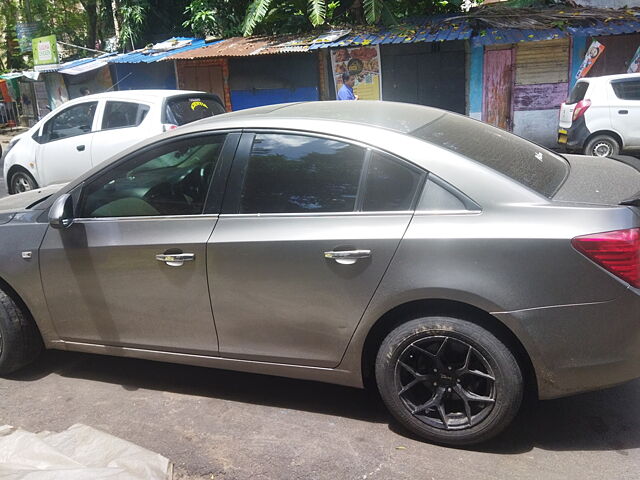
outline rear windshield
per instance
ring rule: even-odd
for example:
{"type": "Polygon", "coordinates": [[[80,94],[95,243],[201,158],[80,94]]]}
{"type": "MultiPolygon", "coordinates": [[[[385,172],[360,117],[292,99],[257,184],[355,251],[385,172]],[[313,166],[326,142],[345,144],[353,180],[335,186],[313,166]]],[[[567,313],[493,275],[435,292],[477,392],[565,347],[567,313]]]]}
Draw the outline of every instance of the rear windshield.
{"type": "Polygon", "coordinates": [[[550,199],[563,183],[569,172],[569,164],[565,159],[546,149],[505,131],[463,116],[447,114],[435,121],[427,124],[412,132],[411,135],[462,155],[485,165],[507,176],[550,199]]]}
{"type": "Polygon", "coordinates": [[[589,82],[578,82],[573,88],[567,101],[568,104],[574,104],[579,102],[583,100],[585,96],[589,86],[589,82]]]}
{"type": "Polygon", "coordinates": [[[640,100],[640,79],[631,79],[629,80],[615,80],[611,82],[614,91],[616,96],[620,99],[627,100],[640,100]]]}
{"type": "Polygon", "coordinates": [[[165,114],[166,118],[164,123],[171,123],[179,126],[216,115],[226,113],[218,98],[212,95],[204,96],[194,95],[170,99],[167,101],[165,114]]]}

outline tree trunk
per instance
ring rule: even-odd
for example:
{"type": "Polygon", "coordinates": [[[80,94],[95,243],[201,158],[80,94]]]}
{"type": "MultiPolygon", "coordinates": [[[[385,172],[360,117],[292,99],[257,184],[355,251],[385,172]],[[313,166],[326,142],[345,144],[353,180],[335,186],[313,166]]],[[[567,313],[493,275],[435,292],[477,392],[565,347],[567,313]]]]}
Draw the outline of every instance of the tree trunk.
{"type": "Polygon", "coordinates": [[[120,25],[118,17],[119,4],[119,0],[111,0],[111,7],[112,11],[114,28],[116,39],[116,45],[120,45],[120,25]]]}
{"type": "Polygon", "coordinates": [[[96,49],[97,31],[98,11],[97,4],[97,0],[86,0],[82,2],[82,4],[86,13],[88,21],[87,26],[87,36],[86,47],[92,49],[96,49]]]}

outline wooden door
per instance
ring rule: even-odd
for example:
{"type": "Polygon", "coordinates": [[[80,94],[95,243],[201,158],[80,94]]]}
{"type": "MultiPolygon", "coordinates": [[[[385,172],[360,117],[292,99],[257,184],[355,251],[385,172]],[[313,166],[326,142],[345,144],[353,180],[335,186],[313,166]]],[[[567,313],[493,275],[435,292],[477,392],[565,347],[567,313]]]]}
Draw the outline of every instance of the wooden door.
{"type": "Polygon", "coordinates": [[[216,94],[224,101],[224,85],[222,69],[220,66],[206,65],[195,65],[191,66],[186,66],[181,69],[180,80],[180,89],[203,91],[216,94]]]}
{"type": "Polygon", "coordinates": [[[512,109],[513,69],[513,49],[502,49],[500,50],[486,50],[484,57],[483,121],[490,124],[506,130],[510,130],[512,125],[511,113],[512,109]]]}

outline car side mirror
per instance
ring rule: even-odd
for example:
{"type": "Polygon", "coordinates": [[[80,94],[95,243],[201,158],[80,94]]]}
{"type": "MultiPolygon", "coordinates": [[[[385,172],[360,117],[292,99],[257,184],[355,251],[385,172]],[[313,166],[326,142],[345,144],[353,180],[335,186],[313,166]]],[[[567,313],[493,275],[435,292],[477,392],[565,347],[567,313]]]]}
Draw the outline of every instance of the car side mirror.
{"type": "Polygon", "coordinates": [[[60,229],[68,228],[72,224],[74,219],[73,208],[73,197],[69,194],[63,194],[55,200],[50,209],[48,217],[49,223],[53,228],[60,229]]]}

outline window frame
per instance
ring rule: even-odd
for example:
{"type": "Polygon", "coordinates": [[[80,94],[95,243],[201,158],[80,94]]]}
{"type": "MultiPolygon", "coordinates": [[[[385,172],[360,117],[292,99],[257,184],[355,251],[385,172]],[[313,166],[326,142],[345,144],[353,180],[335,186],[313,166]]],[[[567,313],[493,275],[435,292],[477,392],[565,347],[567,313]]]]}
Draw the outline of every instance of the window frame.
{"type": "Polygon", "coordinates": [[[238,145],[229,177],[221,211],[221,215],[245,217],[269,217],[330,216],[361,215],[399,214],[414,213],[420,199],[428,174],[424,168],[384,150],[348,138],[311,131],[281,129],[245,129],[238,145]],[[363,152],[363,164],[358,184],[354,209],[347,212],[304,212],[282,213],[240,213],[241,197],[254,139],[257,134],[288,135],[297,135],[344,143],[361,148],[363,152]],[[373,152],[380,154],[420,175],[409,210],[379,211],[363,211],[364,196],[366,195],[366,183],[371,159],[373,152]]]}
{"type": "Polygon", "coordinates": [[[74,138],[93,133],[96,131],[96,124],[98,117],[102,117],[101,113],[102,103],[98,100],[90,100],[92,101],[79,102],[73,105],[70,105],[55,114],[44,122],[38,131],[38,135],[35,139],[37,143],[45,145],[51,143],[67,139],[74,138]],[[46,128],[60,116],[72,109],[86,104],[95,104],[95,109],[89,131],[76,135],[53,139],[46,137],[46,128]]]}
{"type": "Polygon", "coordinates": [[[101,109],[101,113],[100,117],[99,122],[96,126],[96,132],[110,131],[122,129],[127,128],[137,128],[142,126],[147,120],[149,118],[152,111],[153,105],[147,102],[139,101],[116,99],[105,99],[101,109]],[[137,125],[133,125],[117,127],[105,128],[103,127],[104,121],[106,117],[106,112],[107,106],[110,102],[115,103],[125,103],[139,105],[143,105],[149,108],[141,122],[137,125]]]}
{"type": "Polygon", "coordinates": [[[100,181],[114,170],[129,162],[138,160],[140,156],[146,156],[158,149],[165,148],[178,143],[195,139],[202,139],[208,137],[225,136],[218,161],[214,169],[207,191],[202,211],[198,214],[176,215],[146,215],[117,217],[93,217],[79,216],[74,219],[74,223],[98,222],[103,221],[126,221],[144,219],[157,219],[199,217],[206,215],[219,215],[231,165],[241,134],[238,130],[226,130],[198,132],[173,137],[145,146],[124,156],[116,161],[112,162],[103,169],[83,181],[78,195],[78,199],[74,206],[74,210],[82,214],[85,206],[87,189],[89,185],[100,181]]]}

